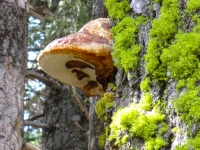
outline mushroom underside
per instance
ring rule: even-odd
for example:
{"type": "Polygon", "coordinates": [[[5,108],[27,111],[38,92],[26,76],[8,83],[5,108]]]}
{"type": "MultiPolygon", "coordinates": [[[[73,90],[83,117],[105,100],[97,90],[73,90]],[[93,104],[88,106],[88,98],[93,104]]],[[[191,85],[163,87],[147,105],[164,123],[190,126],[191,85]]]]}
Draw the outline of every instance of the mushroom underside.
{"type": "Polygon", "coordinates": [[[40,62],[40,67],[45,68],[44,71],[46,72],[51,76],[68,85],[77,87],[83,90],[85,90],[84,91],[86,95],[90,95],[91,93],[86,94],[88,93],[86,92],[91,90],[94,92],[99,94],[96,95],[102,95],[103,91],[103,87],[102,86],[97,80],[97,76],[95,70],[95,66],[81,59],[74,56],[75,55],[63,54],[56,54],[52,55],[50,54],[46,54],[40,62]]]}

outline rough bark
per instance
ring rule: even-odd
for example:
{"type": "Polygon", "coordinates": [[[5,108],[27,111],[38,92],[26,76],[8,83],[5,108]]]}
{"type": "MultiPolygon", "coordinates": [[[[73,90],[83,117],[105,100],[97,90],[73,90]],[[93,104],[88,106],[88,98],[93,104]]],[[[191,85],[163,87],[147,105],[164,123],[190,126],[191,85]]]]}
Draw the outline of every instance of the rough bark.
{"type": "Polygon", "coordinates": [[[18,4],[14,2],[4,1],[0,1],[0,128],[0,150],[18,150],[22,149],[23,142],[22,131],[22,126],[23,128],[22,122],[23,106],[24,86],[24,82],[25,70],[27,54],[26,49],[27,51],[27,16],[24,10],[18,7],[18,4]]]}
{"type": "MultiPolygon", "coordinates": [[[[150,94],[153,101],[154,107],[160,107],[162,112],[166,116],[164,121],[168,126],[168,130],[161,134],[161,136],[167,144],[163,145],[158,149],[167,150],[171,149],[174,150],[178,146],[185,145],[179,149],[192,149],[199,148],[198,136],[199,128],[199,123],[192,120],[195,120],[193,115],[190,116],[190,120],[193,124],[189,126],[187,119],[183,119],[183,115],[185,115],[190,112],[190,106],[187,108],[183,107],[185,108],[187,113],[182,112],[178,112],[174,105],[179,98],[188,90],[191,90],[185,84],[179,92],[176,87],[179,80],[179,76],[173,78],[172,71],[166,66],[167,70],[164,76],[168,79],[165,80],[156,78],[156,75],[153,75],[154,71],[156,72],[157,68],[151,72],[150,72],[144,67],[149,62],[145,62],[144,57],[148,52],[146,51],[148,48],[150,39],[155,37],[159,40],[162,39],[157,37],[157,33],[152,36],[151,30],[153,25],[152,24],[153,20],[160,17],[161,13],[165,13],[160,11],[164,7],[168,4],[168,8],[175,4],[171,1],[164,0],[157,3],[153,1],[145,0],[133,0],[129,2],[131,8],[128,12],[128,16],[131,16],[133,18],[137,18],[137,16],[143,16],[148,18],[147,24],[141,24],[136,35],[136,44],[141,45],[141,50],[138,55],[139,59],[137,67],[133,70],[131,69],[126,72],[122,69],[118,69],[116,76],[115,84],[116,88],[114,106],[112,109],[111,115],[116,113],[119,108],[128,108],[132,104],[136,105],[141,102],[144,97],[145,91],[142,90],[141,86],[142,80],[143,82],[146,77],[150,77],[151,80],[149,85],[148,93],[150,94]],[[158,104],[161,99],[162,104],[158,104]],[[173,130],[178,128],[178,132],[173,130]]],[[[137,149],[145,149],[152,150],[157,148],[153,146],[155,146],[160,142],[154,142],[155,144],[150,148],[145,145],[145,140],[147,140],[140,135],[132,133],[127,126],[127,129],[122,129],[118,136],[119,139],[123,137],[126,133],[128,137],[126,141],[118,145],[116,143],[116,137],[114,140],[110,140],[107,135],[105,150],[116,149],[120,150],[137,149]]],[[[175,24],[175,30],[172,36],[166,41],[168,45],[165,45],[164,48],[168,48],[177,40],[174,36],[178,32],[177,28],[178,28],[185,33],[189,33],[193,32],[192,29],[196,24],[195,21],[191,21],[191,19],[186,10],[186,1],[182,0],[178,1],[178,15],[183,15],[182,22],[181,26],[178,26],[176,21],[175,24]]],[[[198,88],[198,80],[196,80],[195,84],[192,85],[196,88],[198,88]]],[[[196,13],[198,14],[199,8],[194,10],[192,15],[196,13]]],[[[163,64],[163,60],[159,59],[159,65],[163,64]]],[[[192,98],[187,98],[187,102],[193,101],[192,98]]],[[[155,133],[151,139],[155,139],[157,135],[155,133]]],[[[158,130],[162,125],[158,123],[158,130]]],[[[167,36],[168,32],[167,31],[163,37],[167,36]]],[[[110,123],[113,121],[110,117],[111,122],[107,121],[106,123],[110,123]]],[[[120,126],[121,120],[118,120],[120,126]]],[[[156,55],[161,51],[157,51],[156,55]]],[[[177,57],[177,62],[180,61],[177,57]]],[[[142,132],[143,129],[139,128],[142,132]]],[[[187,78],[181,78],[186,80],[187,78]]],[[[188,77],[189,79],[192,75],[188,77]]],[[[154,57],[152,54],[152,58],[154,57]]],[[[138,120],[138,124],[140,123],[138,120]]]]}
{"type": "MultiPolygon", "coordinates": [[[[81,112],[81,111],[78,105],[76,105],[76,100],[73,99],[73,94],[72,90],[68,90],[71,89],[66,87],[68,86],[63,86],[62,89],[48,89],[51,91],[49,96],[45,103],[44,109],[45,121],[46,124],[49,124],[50,128],[48,129],[44,129],[43,131],[42,144],[42,150],[72,150],[87,149],[88,137],[88,121],[86,116],[84,112],[81,112]]],[[[78,96],[79,98],[83,100],[83,95],[80,96],[82,97],[78,96]]],[[[85,105],[82,100],[83,105],[85,105]]]]}
{"type": "Polygon", "coordinates": [[[105,0],[95,0],[94,3],[92,14],[92,20],[98,18],[104,18],[108,17],[107,10],[104,5],[105,0]]]}

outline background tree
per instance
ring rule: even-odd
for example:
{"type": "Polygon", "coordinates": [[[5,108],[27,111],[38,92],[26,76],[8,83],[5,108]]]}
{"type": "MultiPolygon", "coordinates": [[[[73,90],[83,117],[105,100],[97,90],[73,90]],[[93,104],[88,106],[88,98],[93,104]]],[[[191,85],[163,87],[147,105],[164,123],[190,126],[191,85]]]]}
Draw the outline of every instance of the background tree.
{"type": "Polygon", "coordinates": [[[74,1],[68,0],[56,1],[48,2],[49,9],[41,1],[35,2],[31,2],[31,9],[36,13],[32,16],[39,18],[37,19],[30,17],[29,20],[29,57],[27,66],[26,81],[25,112],[26,116],[25,125],[29,127],[25,127],[25,137],[27,141],[30,141],[42,149],[54,150],[59,149],[87,149],[88,145],[88,107],[89,107],[87,98],[83,96],[82,92],[59,82],[45,74],[37,65],[37,57],[41,50],[49,43],[55,39],[77,31],[86,23],[91,19],[93,1],[82,1],[78,0],[74,1]],[[46,14],[42,12],[47,9],[52,13],[46,14]],[[43,132],[42,141],[40,138],[40,134],[36,134],[43,132]],[[40,3],[41,7],[38,7],[40,3]],[[36,138],[38,142],[34,139],[36,138]]]}

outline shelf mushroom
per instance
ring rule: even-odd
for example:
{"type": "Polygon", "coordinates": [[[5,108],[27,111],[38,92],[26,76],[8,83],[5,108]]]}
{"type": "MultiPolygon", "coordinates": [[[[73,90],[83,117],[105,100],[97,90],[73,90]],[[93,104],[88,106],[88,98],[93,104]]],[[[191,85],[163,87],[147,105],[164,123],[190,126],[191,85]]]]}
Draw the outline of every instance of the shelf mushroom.
{"type": "Polygon", "coordinates": [[[46,73],[55,78],[68,85],[77,87],[83,90],[86,96],[102,96],[104,92],[107,82],[106,80],[110,77],[114,69],[113,63],[111,55],[111,45],[112,37],[110,32],[109,19],[100,18],[92,21],[87,24],[81,28],[79,32],[75,33],[59,39],[57,39],[50,43],[43,51],[40,55],[38,61],[40,66],[46,73]]]}

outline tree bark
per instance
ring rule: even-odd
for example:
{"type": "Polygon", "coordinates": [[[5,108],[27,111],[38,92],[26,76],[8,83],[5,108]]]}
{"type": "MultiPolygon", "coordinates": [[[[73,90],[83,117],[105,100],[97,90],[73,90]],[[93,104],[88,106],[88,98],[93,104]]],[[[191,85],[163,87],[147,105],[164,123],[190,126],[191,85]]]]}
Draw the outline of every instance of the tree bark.
{"type": "Polygon", "coordinates": [[[95,0],[94,3],[92,14],[92,19],[103,18],[104,18],[108,17],[108,13],[107,10],[104,5],[105,0],[95,0]]]}
{"type": "Polygon", "coordinates": [[[27,15],[24,9],[19,8],[18,3],[6,1],[0,1],[0,150],[18,150],[22,149],[23,143],[22,127],[23,127],[22,117],[23,111],[24,82],[26,62],[27,56],[27,15]]]}
{"type": "MultiPolygon", "coordinates": [[[[69,86],[63,85],[64,86],[60,89],[55,90],[51,87],[49,87],[50,94],[48,98],[45,102],[44,109],[44,113],[45,117],[44,119],[46,124],[50,125],[49,129],[44,129],[43,131],[42,142],[42,150],[72,150],[87,149],[88,139],[88,120],[84,112],[82,112],[82,111],[78,105],[76,105],[76,100],[74,100],[72,96],[73,94],[72,90],[69,90],[72,88],[66,88],[69,86]]],[[[82,104],[85,105],[82,98],[84,98],[83,94],[80,94],[82,104]]]]}

